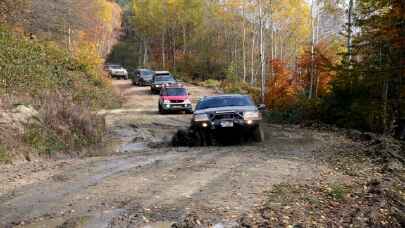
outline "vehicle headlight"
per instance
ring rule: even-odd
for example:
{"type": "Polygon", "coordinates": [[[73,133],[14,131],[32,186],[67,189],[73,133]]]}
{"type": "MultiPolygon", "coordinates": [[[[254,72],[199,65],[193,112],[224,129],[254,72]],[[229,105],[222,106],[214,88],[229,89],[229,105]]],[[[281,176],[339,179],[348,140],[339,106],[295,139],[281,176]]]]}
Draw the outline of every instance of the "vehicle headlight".
{"type": "Polygon", "coordinates": [[[163,103],[166,104],[170,104],[170,100],[164,100],[163,103]]]}
{"type": "Polygon", "coordinates": [[[184,102],[184,103],[188,104],[192,104],[191,103],[190,99],[186,99],[184,102]]]}
{"type": "Polygon", "coordinates": [[[255,120],[260,119],[260,113],[256,111],[247,111],[249,112],[244,112],[243,116],[244,120],[255,120]]]}
{"type": "Polygon", "coordinates": [[[209,118],[207,114],[197,114],[195,115],[194,115],[193,119],[195,120],[193,121],[200,122],[205,121],[209,121],[209,118]]]}
{"type": "Polygon", "coordinates": [[[154,86],[159,88],[160,86],[161,85],[156,85],[154,86]]]}

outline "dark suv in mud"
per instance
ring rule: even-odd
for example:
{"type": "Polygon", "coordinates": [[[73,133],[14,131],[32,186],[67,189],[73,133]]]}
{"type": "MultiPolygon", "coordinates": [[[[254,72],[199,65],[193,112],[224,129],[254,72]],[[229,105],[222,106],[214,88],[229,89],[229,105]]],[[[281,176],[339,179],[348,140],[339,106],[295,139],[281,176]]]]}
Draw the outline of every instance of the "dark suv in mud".
{"type": "Polygon", "coordinates": [[[224,95],[205,97],[200,100],[197,104],[193,116],[190,129],[201,145],[209,145],[213,143],[217,137],[232,137],[232,133],[238,132],[238,135],[245,139],[257,142],[263,141],[263,133],[260,126],[260,122],[262,118],[261,111],[264,107],[264,105],[256,106],[250,96],[235,94],[224,95]]]}

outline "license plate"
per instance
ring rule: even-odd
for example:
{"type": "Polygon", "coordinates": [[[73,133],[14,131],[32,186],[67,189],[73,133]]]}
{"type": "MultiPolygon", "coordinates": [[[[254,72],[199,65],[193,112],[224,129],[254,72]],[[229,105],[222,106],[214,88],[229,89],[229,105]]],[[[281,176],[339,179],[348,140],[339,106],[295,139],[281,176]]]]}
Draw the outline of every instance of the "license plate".
{"type": "Polygon", "coordinates": [[[235,124],[231,121],[223,121],[220,123],[221,127],[233,127],[234,125],[235,124]]]}

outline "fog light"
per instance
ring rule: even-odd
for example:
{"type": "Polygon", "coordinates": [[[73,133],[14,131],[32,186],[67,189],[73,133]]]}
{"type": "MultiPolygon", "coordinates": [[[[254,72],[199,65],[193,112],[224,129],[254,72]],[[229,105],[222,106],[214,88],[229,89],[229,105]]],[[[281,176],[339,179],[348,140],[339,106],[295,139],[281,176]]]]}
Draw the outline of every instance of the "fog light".
{"type": "Polygon", "coordinates": [[[168,104],[164,105],[168,108],[170,108],[170,104],[168,104]]]}
{"type": "Polygon", "coordinates": [[[253,121],[251,120],[247,120],[247,124],[249,124],[249,125],[253,123],[253,121]]]}
{"type": "Polygon", "coordinates": [[[207,127],[209,125],[206,123],[202,123],[202,127],[207,127]]]}

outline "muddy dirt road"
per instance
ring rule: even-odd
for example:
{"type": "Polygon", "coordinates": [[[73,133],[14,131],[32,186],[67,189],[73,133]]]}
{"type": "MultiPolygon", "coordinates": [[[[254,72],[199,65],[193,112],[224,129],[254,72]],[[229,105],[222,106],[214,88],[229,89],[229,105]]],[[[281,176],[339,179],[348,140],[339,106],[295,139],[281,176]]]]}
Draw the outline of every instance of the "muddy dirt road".
{"type": "MultiPolygon", "coordinates": [[[[327,167],[314,161],[315,149],[336,144],[338,136],[298,128],[273,125],[265,125],[265,143],[219,147],[174,148],[167,145],[176,129],[189,125],[191,115],[158,115],[157,110],[157,96],[149,95],[149,87],[132,87],[128,81],[115,81],[114,84],[126,98],[127,102],[122,109],[103,111],[107,118],[112,145],[97,152],[106,155],[88,158],[51,161],[40,161],[0,168],[0,227],[11,227],[15,226],[28,227],[74,227],[169,227],[170,223],[180,220],[187,214],[196,213],[203,219],[228,226],[234,224],[242,214],[249,213],[250,209],[261,202],[263,191],[270,189],[272,185],[284,182],[299,183],[316,179],[327,167]]],[[[215,93],[211,90],[193,86],[191,92],[194,100],[200,96],[215,93]]]]}

